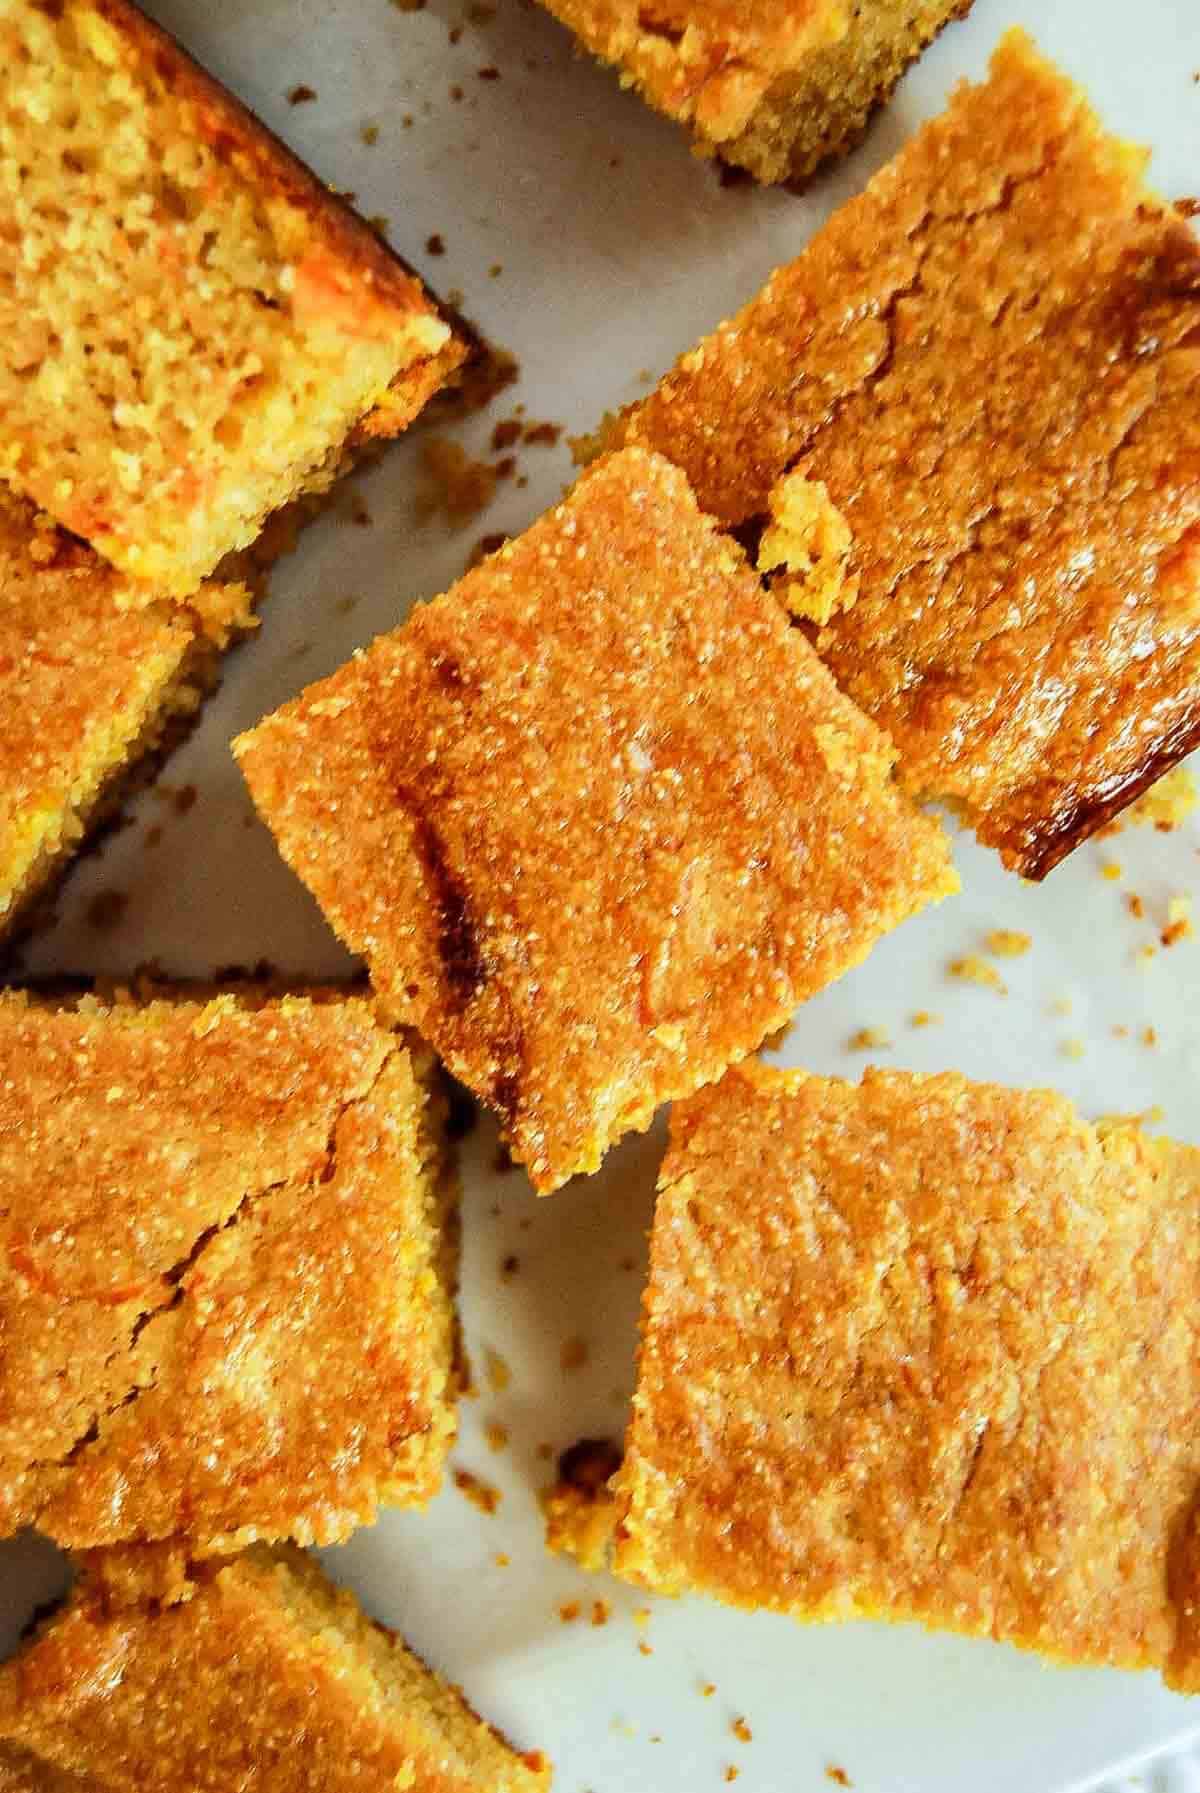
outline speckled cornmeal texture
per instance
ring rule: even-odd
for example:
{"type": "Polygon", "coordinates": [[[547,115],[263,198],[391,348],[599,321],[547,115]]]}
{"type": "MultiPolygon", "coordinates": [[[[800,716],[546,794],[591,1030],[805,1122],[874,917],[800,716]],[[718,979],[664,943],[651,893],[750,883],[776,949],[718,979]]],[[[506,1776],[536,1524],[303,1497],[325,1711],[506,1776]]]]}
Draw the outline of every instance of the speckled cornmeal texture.
{"type": "Polygon", "coordinates": [[[888,97],[902,71],[950,19],[968,12],[970,0],[723,0],[542,0],[549,10],[575,31],[586,48],[619,68],[623,83],[635,85],[652,106],[693,128],[699,150],[746,168],[762,181],[802,180],[821,163],[848,150],[860,136],[873,109],[888,97]]]}
{"type": "Polygon", "coordinates": [[[99,1002],[58,1008],[0,996],[0,1536],[30,1522],[69,1547],[185,1536],[201,1551],[266,1537],[330,1543],[375,1518],[379,1504],[421,1502],[435,1493],[453,1431],[456,1384],[453,1193],[419,1067],[364,1000],[217,996],[207,1001],[99,1002]]]}
{"type": "Polygon", "coordinates": [[[130,766],[159,743],[169,723],[196,710],[215,650],[197,613],[166,600],[125,602],[127,583],[81,543],[66,536],[28,504],[0,487],[0,937],[12,926],[24,906],[69,855],[130,766]]]}
{"type": "Polygon", "coordinates": [[[259,1546],[231,1562],[196,1566],[168,1604],[130,1602],[90,1577],[20,1655],[0,1669],[0,1793],[65,1793],[77,1784],[109,1793],[297,1793],[399,1793],[546,1793],[550,1770],[541,1754],[518,1755],[392,1633],[366,1618],[351,1595],[330,1585],[314,1561],[291,1549],[271,1551],[259,1546]]]}
{"type": "Polygon", "coordinates": [[[1132,1123],[1091,1128],[1064,1098],[933,1076],[867,1071],[860,1086],[748,1064],[674,1110],[655,1217],[638,1384],[625,1462],[615,1479],[617,1572],[664,1591],[701,1590],[737,1605],[774,1608],[808,1620],[882,1616],[991,1636],[1070,1662],[1161,1668],[1172,1686],[1200,1691],[1200,1151],[1145,1137],[1132,1123]]]}
{"type": "Polygon", "coordinates": [[[370,230],[128,0],[0,1],[0,475],[132,576],[187,595],[227,552],[252,542],[269,513],[304,490],[329,483],[354,432],[398,434],[465,354],[418,281],[370,230]]]}
{"type": "Polygon", "coordinates": [[[987,84],[969,87],[767,284],[758,298],[682,359],[651,396],[620,419],[609,442],[635,441],[663,452],[687,472],[702,506],[732,525],[768,515],[772,490],[790,467],[824,484],[855,538],[847,576],[860,584],[858,602],[815,637],[840,686],[894,737],[908,787],[951,799],[1010,865],[1036,878],[1200,741],[1200,246],[1188,224],[1143,185],[1144,153],[1103,134],[1082,93],[1011,32],[998,49],[987,84]]]}
{"type": "Polygon", "coordinates": [[[500,1110],[512,1150],[543,1193],[597,1164],[609,1144],[755,1046],[801,1002],[863,957],[877,938],[926,902],[956,888],[943,833],[895,790],[888,742],[849,704],[749,568],[740,549],[699,512],[682,475],[662,459],[634,450],[599,463],[561,505],[392,634],[235,743],[253,795],[288,858],[345,940],[368,959],[377,992],[432,1042],[453,1073],[500,1110]]]}

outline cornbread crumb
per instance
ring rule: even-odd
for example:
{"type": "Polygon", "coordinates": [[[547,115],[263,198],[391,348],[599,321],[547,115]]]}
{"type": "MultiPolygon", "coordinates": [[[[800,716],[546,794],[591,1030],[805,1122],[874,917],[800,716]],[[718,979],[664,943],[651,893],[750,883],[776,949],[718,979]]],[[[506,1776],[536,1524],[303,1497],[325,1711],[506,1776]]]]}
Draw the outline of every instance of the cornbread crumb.
{"type": "Polygon", "coordinates": [[[1084,1043],[1079,1037],[1072,1037],[1063,1041],[1061,1048],[1062,1056],[1074,1060],[1081,1060],[1085,1055],[1086,1048],[1084,1043]]]}
{"type": "Polygon", "coordinates": [[[330,1584],[315,1560],[295,1550],[257,1547],[230,1561],[182,1567],[183,1581],[163,1603],[89,1564],[66,1603],[0,1673],[0,1785],[17,1789],[208,1787],[256,1792],[318,1786],[330,1793],[455,1785],[464,1793],[548,1793],[550,1766],[540,1751],[518,1755],[498,1732],[479,1719],[456,1690],[425,1666],[394,1633],[368,1619],[351,1594],[330,1584]],[[17,1780],[8,1778],[16,1749],[17,1780]]]}
{"type": "Polygon", "coordinates": [[[1028,952],[1032,945],[1032,937],[1027,933],[1010,929],[993,929],[986,934],[985,943],[987,951],[997,957],[1019,957],[1028,952]]]}
{"type": "Polygon", "coordinates": [[[499,1490],[465,1468],[457,1468],[454,1472],[454,1484],[467,1500],[486,1516],[494,1516],[503,1500],[499,1490]]]}
{"type": "Polygon", "coordinates": [[[1049,1012],[1055,1016],[1064,1017],[1069,1016],[1073,1010],[1072,998],[1064,995],[1053,998],[1049,1005],[1049,1012]]]}
{"type": "Polygon", "coordinates": [[[844,1788],[851,1788],[853,1784],[845,1769],[835,1764],[828,1764],[825,1770],[826,1778],[844,1788]]]}
{"type": "Polygon", "coordinates": [[[653,1646],[643,1639],[639,1639],[637,1645],[639,1654],[647,1657],[654,1654],[653,1646]]]}
{"type": "Polygon", "coordinates": [[[732,1721],[731,1728],[734,1735],[742,1742],[747,1744],[752,1741],[752,1732],[744,1717],[737,1717],[732,1721]]]}
{"type": "Polygon", "coordinates": [[[1135,962],[1144,969],[1148,967],[1157,956],[1158,949],[1154,944],[1148,943],[1137,948],[1134,955],[1135,962]]]}
{"type": "Polygon", "coordinates": [[[497,1552],[493,1559],[496,1566],[501,1568],[510,1566],[511,1562],[510,1556],[504,1552],[497,1552]]]}
{"type": "Polygon", "coordinates": [[[970,954],[952,961],[948,967],[948,975],[953,979],[972,983],[995,990],[998,994],[1007,995],[1007,986],[994,966],[978,955],[970,954]]]}
{"type": "Polygon", "coordinates": [[[715,1683],[707,1682],[700,1685],[700,1691],[703,1698],[710,1698],[714,1696],[717,1690],[715,1683]]]}
{"type": "Polygon", "coordinates": [[[1124,876],[1124,868],[1120,862],[1112,861],[1107,861],[1102,864],[1101,871],[1103,877],[1110,881],[1118,881],[1124,876]]]}
{"type": "Polygon", "coordinates": [[[431,437],[421,445],[425,483],[418,496],[416,506],[418,518],[424,523],[441,514],[452,525],[460,526],[480,515],[494,500],[498,476],[494,466],[483,460],[472,458],[461,444],[444,437],[431,437]]]}
{"type": "Polygon", "coordinates": [[[493,1421],[488,1423],[485,1427],[485,1438],[488,1448],[494,1453],[499,1453],[507,1447],[510,1437],[509,1429],[501,1423],[493,1421]]]}
{"type": "Polygon", "coordinates": [[[553,512],[352,662],[240,739],[234,750],[283,851],[346,940],[365,950],[379,995],[431,1042],[450,1070],[499,1111],[507,1144],[541,1194],[594,1169],[617,1138],[647,1128],[657,1108],[740,1058],[908,915],[957,888],[945,834],[894,787],[889,745],[840,695],[815,654],[761,588],[742,551],[699,511],[680,472],[636,448],[597,462],[553,512]],[[743,772],[729,780],[713,775],[713,741],[743,772]]]}
{"type": "Polygon", "coordinates": [[[575,1599],[559,1603],[558,1614],[561,1622],[565,1624],[575,1622],[581,1615],[581,1604],[579,1600],[575,1599]]]}
{"type": "Polygon", "coordinates": [[[596,1599],[592,1602],[590,1623],[595,1628],[600,1628],[607,1624],[611,1615],[611,1604],[605,1599],[596,1599]]]}
{"type": "Polygon", "coordinates": [[[499,1353],[489,1347],[485,1352],[485,1374],[492,1393],[502,1393],[509,1387],[512,1378],[511,1369],[506,1359],[499,1353]]]}
{"type": "Polygon", "coordinates": [[[1126,898],[1127,906],[1131,915],[1138,920],[1144,918],[1146,912],[1144,900],[1139,894],[1130,892],[1126,898]]]}
{"type": "Polygon", "coordinates": [[[724,1780],[728,1783],[734,1783],[740,1776],[740,1769],[732,1764],[725,1767],[724,1780]]]}
{"type": "Polygon", "coordinates": [[[1137,825],[1152,825],[1161,832],[1170,832],[1181,826],[1194,811],[1200,798],[1194,777],[1187,766],[1177,766],[1158,781],[1123,813],[1122,820],[1137,825]]]}
{"type": "Polygon", "coordinates": [[[853,1051],[879,1049],[890,1047],[893,1043],[889,1031],[884,1027],[873,1026],[861,1028],[854,1033],[847,1042],[848,1049],[853,1051]]]}
{"type": "Polygon", "coordinates": [[[838,611],[851,609],[858,596],[858,579],[846,576],[853,540],[844,516],[831,501],[824,483],[789,473],[773,489],[768,500],[771,519],[760,540],[756,562],[758,569],[769,576],[768,585],[793,615],[823,625],[838,611]]]}
{"type": "Polygon", "coordinates": [[[915,1028],[920,1029],[943,1023],[943,1017],[940,1013],[926,1010],[918,1010],[913,1013],[910,1019],[910,1025],[915,1028]]]}
{"type": "Polygon", "coordinates": [[[1193,937],[1195,931],[1192,918],[1192,898],[1187,895],[1176,895],[1169,899],[1167,924],[1161,935],[1161,945],[1169,948],[1182,941],[1193,937]]]}

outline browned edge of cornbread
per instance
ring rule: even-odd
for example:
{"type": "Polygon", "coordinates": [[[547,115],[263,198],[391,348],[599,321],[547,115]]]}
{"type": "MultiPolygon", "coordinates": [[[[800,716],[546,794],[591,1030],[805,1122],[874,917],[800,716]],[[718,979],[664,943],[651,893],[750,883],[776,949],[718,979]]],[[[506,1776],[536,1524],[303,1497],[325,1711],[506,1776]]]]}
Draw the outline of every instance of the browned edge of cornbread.
{"type": "MultiPolygon", "coordinates": [[[[321,224],[344,261],[357,269],[388,304],[430,305],[452,331],[450,341],[436,354],[401,371],[407,380],[421,368],[422,378],[409,416],[415,415],[427,398],[468,355],[468,346],[459,337],[459,321],[415,272],[341,197],[323,183],[259,117],[215,78],[176,39],[129,0],[89,0],[95,11],[147,58],[161,80],[210,115],[216,126],[211,139],[215,153],[226,156],[245,178],[290,203],[321,224]]],[[[50,11],[62,0],[42,0],[50,11]]]]}

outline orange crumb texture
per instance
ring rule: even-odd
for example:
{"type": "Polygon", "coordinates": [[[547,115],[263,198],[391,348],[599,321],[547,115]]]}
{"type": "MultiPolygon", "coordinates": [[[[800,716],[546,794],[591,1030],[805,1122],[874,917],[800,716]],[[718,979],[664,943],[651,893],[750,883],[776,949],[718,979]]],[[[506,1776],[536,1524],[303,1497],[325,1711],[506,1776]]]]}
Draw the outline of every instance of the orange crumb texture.
{"type": "Polygon", "coordinates": [[[242,737],[235,747],[258,807],[342,938],[366,955],[380,996],[430,1041],[455,1075],[500,1112],[509,1146],[543,1194],[598,1166],[609,1145],[746,1053],[909,914],[957,887],[944,834],[894,787],[889,745],[847,700],[751,571],[741,550],[700,513],[683,476],[660,457],[635,448],[597,463],[562,504],[370,650],[242,737]]]}
{"type": "Polygon", "coordinates": [[[5,419],[0,475],[132,577],[187,596],[226,553],[253,542],[269,513],[306,490],[326,488],[351,437],[398,434],[464,357],[465,350],[418,281],[376,236],[170,38],[126,0],[9,0],[0,23],[0,64],[5,68],[6,134],[0,174],[0,407],[5,419]],[[72,219],[71,253],[62,253],[62,218],[72,219]]]}
{"type": "Polygon", "coordinates": [[[1200,742],[1200,541],[1194,524],[1200,499],[1200,248],[1191,225],[1144,184],[1145,153],[1105,134],[1082,92],[1015,30],[1002,40],[985,83],[967,86],[734,317],[684,356],[657,389],[603,432],[609,446],[635,441],[664,453],[687,472],[702,506],[731,526],[770,515],[775,487],[788,472],[819,483],[850,529],[845,578],[859,587],[854,605],[834,611],[815,639],[839,686],[892,736],[908,788],[950,801],[1015,870],[1038,879],[1200,742]],[[947,391],[986,393],[985,414],[949,402],[947,391]]]}
{"type": "Polygon", "coordinates": [[[1002,995],[1007,994],[1007,987],[999,973],[987,960],[974,953],[952,961],[948,968],[949,975],[956,980],[973,983],[991,989],[1002,995]]]}
{"type": "Polygon", "coordinates": [[[844,1788],[849,1788],[854,1785],[845,1769],[835,1764],[828,1764],[825,1770],[826,1778],[835,1784],[844,1788]]]}
{"type": "Polygon", "coordinates": [[[0,1537],[30,1523],[72,1549],[179,1536],[199,1555],[270,1537],[329,1544],[374,1521],[381,1503],[424,1503],[437,1491],[455,1424],[454,1251],[444,1228],[457,1192],[438,1137],[442,1105],[425,1052],[416,1060],[366,1001],[335,996],[169,998],[162,987],[138,1001],[125,992],[63,1006],[0,996],[0,1077],[6,1121],[0,1147],[0,1537]]]}
{"type": "Polygon", "coordinates": [[[1027,933],[1010,929],[993,929],[986,936],[987,951],[994,956],[1003,957],[1017,957],[1022,956],[1029,951],[1032,945],[1032,937],[1027,933]]]}
{"type": "Polygon", "coordinates": [[[635,85],[650,105],[690,128],[699,154],[714,155],[766,182],[802,181],[820,164],[847,151],[861,135],[872,111],[886,98],[903,70],[950,19],[968,10],[972,0],[927,0],[919,9],[847,8],[834,0],[654,0],[542,0],[551,12],[574,30],[588,50],[620,69],[623,83],[635,85]]]}
{"type": "Polygon", "coordinates": [[[454,1482],[456,1487],[472,1505],[487,1516],[493,1516],[500,1506],[502,1497],[499,1490],[470,1471],[459,1467],[454,1473],[454,1482]]]}
{"type": "Polygon", "coordinates": [[[88,1567],[67,1602],[0,1671],[0,1785],[18,1790],[96,1788],[129,1793],[148,1787],[236,1787],[251,1793],[303,1793],[317,1785],[331,1793],[392,1793],[401,1786],[435,1793],[547,1793],[551,1767],[540,1751],[519,1754],[390,1631],[368,1619],[349,1593],[330,1584],[314,1560],[293,1549],[256,1547],[229,1562],[175,1565],[160,1598],[152,1595],[140,1565],[127,1581],[121,1563],[88,1567]]]}
{"type": "Polygon", "coordinates": [[[614,1483],[616,1572],[664,1594],[692,1590],[813,1621],[865,1617],[913,1621],[1015,1643],[1060,1661],[1160,1669],[1171,1686],[1200,1692],[1200,1533],[1195,1504],[1200,1448],[1194,1428],[1177,1424],[1200,1396],[1200,1150],[1147,1136],[1128,1119],[1088,1126],[1062,1096],[972,1083],[960,1076],[867,1071],[859,1085],[749,1063],[672,1110],[670,1147],[660,1176],[634,1413],[614,1483]]]}
{"type": "Polygon", "coordinates": [[[731,1723],[731,1729],[734,1735],[742,1742],[747,1744],[752,1741],[752,1731],[744,1717],[738,1717],[731,1723]]]}

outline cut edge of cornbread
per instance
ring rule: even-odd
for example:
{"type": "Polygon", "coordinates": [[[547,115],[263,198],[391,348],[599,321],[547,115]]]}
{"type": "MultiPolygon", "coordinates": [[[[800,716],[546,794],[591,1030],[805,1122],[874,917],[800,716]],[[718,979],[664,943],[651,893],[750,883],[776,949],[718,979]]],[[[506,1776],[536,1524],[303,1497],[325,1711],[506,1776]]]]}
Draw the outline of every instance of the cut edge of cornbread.
{"type": "MultiPolygon", "coordinates": [[[[121,1562],[122,1552],[95,1554],[64,1604],[42,1621],[21,1653],[0,1667],[0,1788],[5,1793],[55,1793],[93,1784],[91,1763],[80,1764],[70,1705],[74,1693],[86,1700],[92,1689],[51,1689],[47,1701],[38,1685],[39,1652],[70,1658],[77,1630],[123,1635],[132,1640],[194,1603],[215,1605],[207,1630],[216,1631],[221,1609],[227,1610],[233,1627],[252,1624],[265,1655],[277,1653],[279,1667],[310,1657],[314,1674],[312,1722],[318,1731],[340,1720],[322,1704],[321,1687],[336,1689],[338,1698],[384,1731],[394,1721],[415,1785],[435,1770],[453,1775],[454,1783],[496,1793],[546,1793],[553,1775],[542,1751],[518,1752],[499,1731],[478,1716],[461,1690],[428,1666],[394,1630],[368,1617],[351,1592],[333,1584],[316,1561],[292,1545],[254,1545],[238,1556],[194,1562],[176,1552],[165,1570],[151,1551],[146,1564],[121,1562]],[[42,1757],[39,1748],[58,1753],[52,1704],[67,1706],[62,1753],[72,1760],[64,1767],[42,1757]]],[[[220,1680],[224,1666],[210,1643],[195,1664],[197,1698],[203,1707],[206,1682],[220,1680]]],[[[261,1689],[263,1720],[271,1721],[271,1688],[261,1689]]],[[[189,1621],[177,1614],[185,1647],[189,1621]]],[[[166,1682],[164,1700],[183,1692],[166,1682]]],[[[120,1702],[118,1685],[101,1696],[120,1702]]],[[[100,1760],[93,1771],[102,1777],[107,1764],[100,1760]]],[[[181,1648],[177,1667],[188,1667],[181,1648]]]]}
{"type": "Polygon", "coordinates": [[[660,21],[653,6],[641,6],[627,21],[613,16],[619,9],[578,0],[542,0],[593,55],[617,70],[622,86],[633,86],[650,106],[692,131],[695,153],[742,168],[760,182],[802,185],[824,165],[845,155],[862,138],[873,114],[886,103],[901,76],[945,26],[968,13],[974,0],[878,0],[846,10],[830,6],[791,26],[791,42],[756,42],[753,25],[731,44],[718,26],[687,18],[687,7],[672,6],[660,21]]]}
{"type": "MultiPolygon", "coordinates": [[[[147,188],[116,228],[140,236],[136,271],[146,280],[145,232],[164,238],[160,266],[180,268],[180,280],[160,279],[154,367],[141,370],[144,403],[117,404],[139,357],[76,300],[70,317],[64,277],[52,273],[54,308],[29,319],[30,345],[15,350],[37,369],[47,328],[54,343],[91,331],[90,383],[111,405],[111,468],[85,452],[88,421],[39,449],[35,424],[38,402],[65,402],[73,377],[65,347],[41,363],[27,416],[14,417],[0,472],[133,578],[187,597],[227,554],[250,545],[274,511],[297,496],[326,489],[356,444],[400,432],[468,353],[467,340],[405,262],[240,102],[198,64],[170,35],[126,0],[68,0],[54,9],[15,8],[9,27],[44,74],[44,90],[17,91],[15,116],[65,140],[63,159],[73,179],[107,179],[112,203],[123,207],[131,181],[147,188]],[[196,334],[188,304],[214,309],[233,306],[241,338],[237,364],[214,356],[202,371],[226,405],[214,418],[199,403],[203,379],[179,402],[180,368],[169,352],[196,334]],[[93,161],[95,146],[63,111],[53,69],[59,57],[73,70],[81,119],[90,115],[83,94],[98,86],[108,102],[137,118],[141,132],[122,164],[93,161]],[[212,228],[196,253],[194,293],[182,280],[204,206],[212,228]],[[150,144],[154,166],[143,171],[134,152],[150,144]],[[161,419],[170,423],[188,451],[163,433],[161,419]],[[161,416],[157,431],[138,418],[142,411],[161,416]],[[196,160],[209,169],[209,188],[197,179],[196,160]]],[[[39,194],[26,197],[30,231],[40,222],[39,194]]],[[[90,244],[80,240],[74,259],[86,260],[90,244]]]]}

